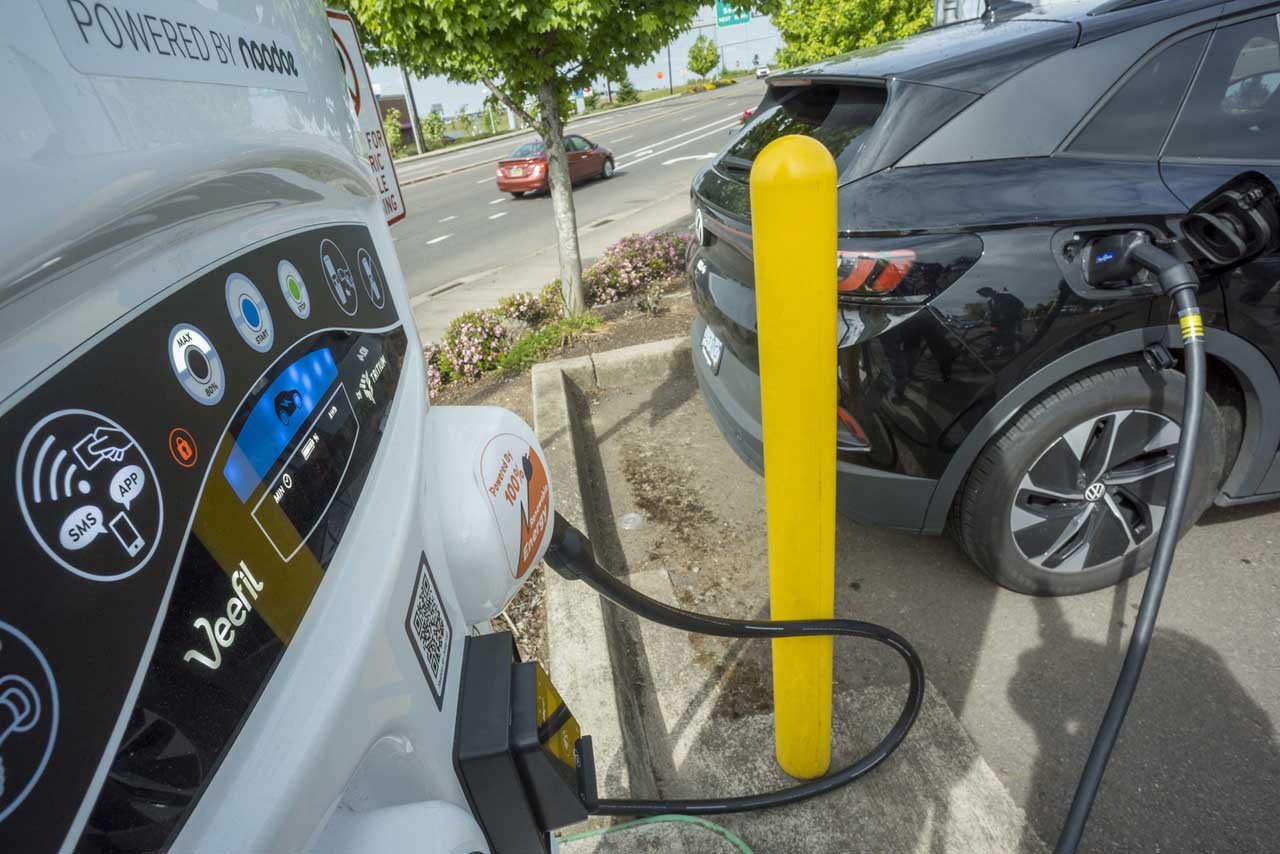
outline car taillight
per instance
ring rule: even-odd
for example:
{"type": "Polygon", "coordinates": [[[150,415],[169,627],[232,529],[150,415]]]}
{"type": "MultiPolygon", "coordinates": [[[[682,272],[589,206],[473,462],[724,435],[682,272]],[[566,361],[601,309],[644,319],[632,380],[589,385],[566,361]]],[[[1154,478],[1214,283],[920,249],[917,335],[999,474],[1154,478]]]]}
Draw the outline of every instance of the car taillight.
{"type": "Polygon", "coordinates": [[[838,268],[838,290],[843,293],[855,293],[861,291],[876,293],[887,293],[895,290],[907,275],[916,259],[915,253],[910,250],[891,250],[882,252],[837,252],[838,268]]]}
{"type": "Polygon", "coordinates": [[[983,243],[975,234],[946,234],[888,238],[843,238],[838,241],[836,278],[839,298],[848,302],[923,302],[949,286],[974,265],[982,253],[983,243]]]}
{"type": "Polygon", "coordinates": [[[867,445],[868,441],[865,432],[856,419],[848,410],[841,406],[837,406],[837,411],[838,421],[848,432],[853,438],[857,444],[863,445],[867,445]]]}

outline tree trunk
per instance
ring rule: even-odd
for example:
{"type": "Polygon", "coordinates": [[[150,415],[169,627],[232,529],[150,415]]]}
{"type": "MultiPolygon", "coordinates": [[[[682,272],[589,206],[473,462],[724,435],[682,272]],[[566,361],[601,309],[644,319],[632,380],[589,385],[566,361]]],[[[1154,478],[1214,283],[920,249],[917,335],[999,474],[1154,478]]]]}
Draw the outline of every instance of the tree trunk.
{"type": "Polygon", "coordinates": [[[540,126],[547,152],[548,177],[557,234],[561,289],[567,313],[573,315],[583,313],[586,304],[576,220],[567,155],[563,134],[563,123],[560,114],[555,79],[548,79],[539,86],[538,95],[540,126]]]}

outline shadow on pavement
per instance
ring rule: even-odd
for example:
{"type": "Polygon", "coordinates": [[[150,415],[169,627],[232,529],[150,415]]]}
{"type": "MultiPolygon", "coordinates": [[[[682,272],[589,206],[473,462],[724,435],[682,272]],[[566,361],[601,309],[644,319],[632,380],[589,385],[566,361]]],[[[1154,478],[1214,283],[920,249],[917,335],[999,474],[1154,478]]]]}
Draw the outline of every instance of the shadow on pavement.
{"type": "MultiPolygon", "coordinates": [[[[920,725],[900,751],[862,783],[789,811],[803,817],[803,836],[779,837],[786,811],[720,819],[759,851],[1038,852],[1055,840],[1123,656],[1144,578],[1097,593],[1063,599],[1031,598],[998,588],[976,571],[951,541],[876,530],[841,521],[837,525],[836,614],[881,623],[906,636],[923,656],[932,690],[920,725]]],[[[1272,851],[1280,829],[1280,749],[1269,711],[1278,707],[1274,658],[1259,646],[1276,643],[1275,582],[1243,555],[1265,553],[1265,544],[1239,545],[1249,522],[1269,509],[1213,509],[1184,546],[1136,700],[1105,780],[1081,851],[1272,851]],[[1206,561],[1225,552],[1240,562],[1224,569],[1206,561]],[[1248,615],[1236,628],[1223,615],[1248,615]]],[[[729,616],[761,615],[768,600],[762,481],[735,456],[717,432],[686,369],[676,375],[579,399],[585,470],[592,484],[593,539],[603,563],[649,593],[663,589],[681,608],[729,616]],[[629,530],[618,521],[637,512],[643,523],[629,530]]],[[[634,795],[680,797],[744,794],[787,783],[773,764],[769,645],[670,633],[658,637],[629,614],[613,612],[620,705],[630,717],[631,761],[647,760],[649,780],[633,773],[634,795]]],[[[902,700],[904,676],[897,656],[864,641],[836,642],[834,768],[863,752],[881,738],[902,700]]]]}

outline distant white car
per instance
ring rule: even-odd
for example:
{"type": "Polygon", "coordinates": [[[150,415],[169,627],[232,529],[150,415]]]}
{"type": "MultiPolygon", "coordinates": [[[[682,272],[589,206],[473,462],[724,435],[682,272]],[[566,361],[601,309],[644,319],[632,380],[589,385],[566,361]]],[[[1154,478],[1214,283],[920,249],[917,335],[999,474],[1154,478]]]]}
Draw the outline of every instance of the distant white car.
{"type": "Polygon", "coordinates": [[[770,74],[770,69],[766,65],[761,65],[756,68],[755,76],[759,79],[765,78],[770,74]]]}

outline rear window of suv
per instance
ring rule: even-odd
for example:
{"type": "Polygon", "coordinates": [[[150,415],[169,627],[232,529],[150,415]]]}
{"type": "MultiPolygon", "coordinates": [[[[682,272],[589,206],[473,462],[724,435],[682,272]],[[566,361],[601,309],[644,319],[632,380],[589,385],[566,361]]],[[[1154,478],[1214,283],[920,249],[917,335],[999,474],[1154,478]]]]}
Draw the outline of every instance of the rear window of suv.
{"type": "Polygon", "coordinates": [[[768,143],[784,135],[796,134],[814,137],[826,147],[836,161],[838,172],[842,173],[857,155],[861,147],[859,138],[874,125],[885,107],[886,91],[881,87],[816,84],[791,89],[776,87],[758,113],[730,146],[720,162],[730,170],[741,173],[744,179],[753,161],[768,143]]]}

